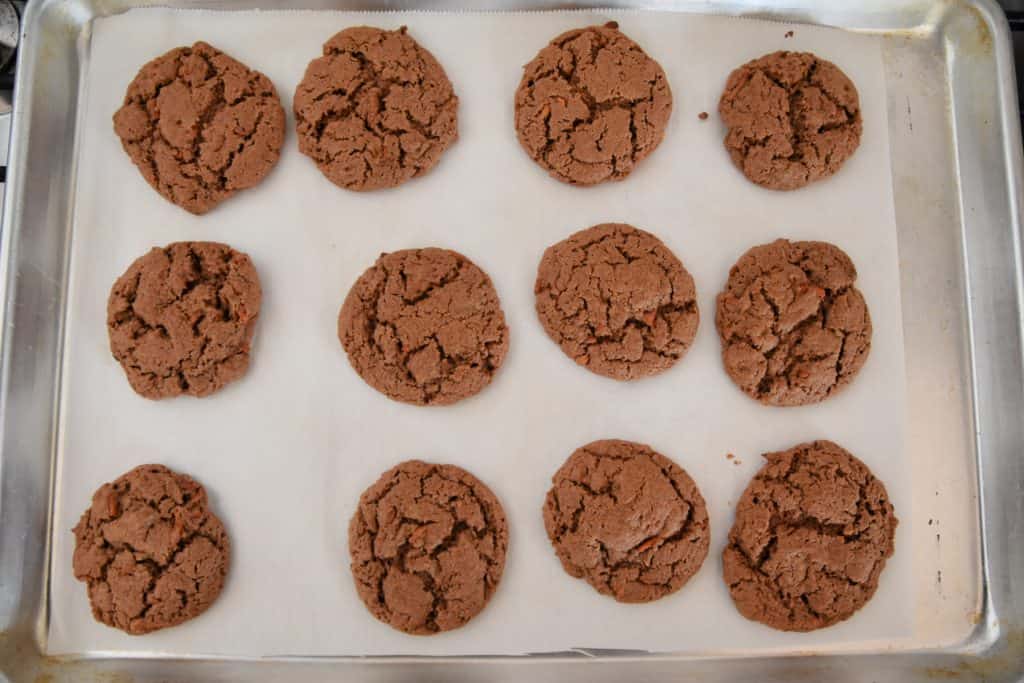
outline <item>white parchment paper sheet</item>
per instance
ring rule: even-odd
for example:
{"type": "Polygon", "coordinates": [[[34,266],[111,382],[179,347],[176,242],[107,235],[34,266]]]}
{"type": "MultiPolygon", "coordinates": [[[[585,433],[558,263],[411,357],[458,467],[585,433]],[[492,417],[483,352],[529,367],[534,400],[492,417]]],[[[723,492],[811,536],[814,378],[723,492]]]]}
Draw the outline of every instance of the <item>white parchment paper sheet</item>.
{"type": "Polygon", "coordinates": [[[650,12],[491,14],[134,11],[95,22],[90,48],[73,235],[53,547],[49,652],[230,655],[505,654],[596,648],[702,653],[890,648],[912,635],[912,559],[908,551],[911,482],[902,453],[904,374],[897,256],[882,62],[878,38],[832,30],[726,18],[650,12]],[[861,458],[885,481],[901,519],[895,552],[873,601],[848,622],[812,634],[786,634],[746,621],[735,611],[721,577],[720,556],[737,498],[760,463],[759,454],[816,438],[832,438],[861,458]],[[491,485],[511,520],[511,545],[503,581],[487,609],[462,630],[428,638],[402,635],[372,618],[357,598],[348,569],[346,527],[361,491],[397,462],[413,457],[459,464],[491,485]],[[367,387],[350,368],[336,337],[336,313],[350,285],[380,252],[431,245],[455,248],[483,267],[495,281],[511,330],[511,351],[491,387],[455,407],[426,409],[394,403],[367,387]],[[875,326],[871,357],[853,386],[820,406],[791,409],[764,408],[735,389],[721,367],[713,303],[731,265],[746,248],[780,237],[832,240],[854,259],[875,326]],[[334,32],[356,24],[403,26],[442,62],[460,98],[460,139],[432,173],[395,190],[358,194],[335,188],[297,148],[290,111],[292,94],[307,65],[334,32]],[[290,116],[281,163],[260,187],[244,192],[204,217],[193,217],[154,194],[122,151],[110,121],[139,65],[171,48],[203,39],[271,77],[290,116]],[[564,573],[548,543],[539,511],[552,474],[575,447],[610,436],[647,442],[688,469],[709,503],[713,539],[705,566],[683,590],[651,605],[620,605],[564,573]],[[71,575],[72,528],[99,485],[147,461],[164,463],[204,482],[232,537],[233,561],[226,589],[212,609],[187,625],[134,638],[92,621],[84,586],[71,575]],[[681,364],[657,377],[625,385],[584,372],[547,339],[534,315],[531,286],[544,248],[584,227],[621,220],[654,232],[681,258],[696,280],[702,319],[694,346],[681,364]],[[104,317],[109,287],[133,260],[156,244],[203,239],[225,241],[253,256],[265,294],[249,375],[213,397],[153,402],[135,396],[109,352],[104,317]],[[627,181],[583,190],[553,181],[520,150],[513,131],[512,98],[524,64],[560,31],[613,19],[665,67],[676,100],[665,142],[627,181]],[[809,49],[838,63],[860,89],[864,120],[862,146],[836,177],[797,192],[777,193],[755,187],[733,168],[722,145],[716,103],[730,69],[775,49],[809,49]]]}

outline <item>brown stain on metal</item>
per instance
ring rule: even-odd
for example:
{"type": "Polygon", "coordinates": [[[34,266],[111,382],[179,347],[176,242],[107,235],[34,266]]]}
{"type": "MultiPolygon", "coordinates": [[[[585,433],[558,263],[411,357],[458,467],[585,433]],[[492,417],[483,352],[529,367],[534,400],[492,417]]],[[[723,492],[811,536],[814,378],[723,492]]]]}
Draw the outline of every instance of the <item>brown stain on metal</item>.
{"type": "Polygon", "coordinates": [[[1024,669],[1024,630],[1017,629],[1008,633],[1002,647],[996,652],[990,655],[986,653],[977,657],[964,657],[955,665],[948,667],[928,667],[923,669],[924,678],[931,680],[1004,680],[1009,674],[1015,681],[1024,669]]]}
{"type": "Polygon", "coordinates": [[[0,677],[13,682],[54,683],[134,683],[135,677],[128,673],[105,670],[101,668],[104,664],[99,661],[79,660],[62,657],[50,657],[40,653],[31,635],[26,632],[0,631],[0,677]]]}
{"type": "Polygon", "coordinates": [[[962,49],[970,48],[968,52],[975,52],[981,54],[988,54],[992,52],[993,46],[993,39],[991,31],[985,17],[975,5],[966,3],[960,5],[960,9],[968,14],[972,17],[975,31],[973,35],[961,37],[963,38],[958,46],[962,49]]]}

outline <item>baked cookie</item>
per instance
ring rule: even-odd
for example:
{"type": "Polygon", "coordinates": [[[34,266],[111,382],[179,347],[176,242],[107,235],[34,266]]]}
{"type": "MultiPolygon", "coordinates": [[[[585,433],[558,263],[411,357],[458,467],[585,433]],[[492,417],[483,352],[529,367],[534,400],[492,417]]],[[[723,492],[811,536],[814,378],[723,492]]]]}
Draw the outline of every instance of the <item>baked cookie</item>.
{"type": "Polygon", "coordinates": [[[204,42],[198,42],[190,47],[176,48],[144,65],[129,86],[122,107],[113,115],[114,128],[125,150],[149,184],[168,200],[195,214],[203,214],[238,191],[257,185],[278,161],[284,136],[285,116],[274,86],[265,75],[249,68],[204,42]]]}
{"type": "Polygon", "coordinates": [[[161,248],[154,248],[134,262],[112,287],[107,306],[107,325],[112,355],[122,366],[133,389],[145,398],[160,399],[181,395],[206,396],[242,376],[248,367],[252,340],[261,302],[261,288],[254,265],[248,256],[224,244],[212,242],[176,242],[161,248]]]}
{"type": "Polygon", "coordinates": [[[620,380],[631,380],[659,373],[669,368],[683,357],[693,341],[699,322],[699,316],[693,279],[676,256],[654,235],[626,224],[600,224],[576,233],[546,250],[540,263],[535,284],[536,310],[546,332],[571,359],[598,374],[620,380]]]}
{"type": "Polygon", "coordinates": [[[569,31],[555,38],[527,64],[515,97],[515,126],[520,143],[529,156],[554,177],[569,184],[590,185],[612,180],[622,180],[661,143],[672,111],[672,95],[664,71],[642,48],[618,30],[616,21],[569,31]]]}
{"type": "Polygon", "coordinates": [[[719,103],[719,113],[728,130],[724,144],[736,166],[754,183],[773,190],[793,190],[834,174],[857,149],[862,133],[862,121],[858,93],[850,79],[835,65],[810,53],[779,51],[746,63],[731,73],[719,103]]]}
{"type": "Polygon", "coordinates": [[[209,508],[205,489],[193,479],[160,465],[143,465],[102,486],[94,493],[91,504],[73,530],[75,537],[73,568],[75,578],[86,583],[93,616],[96,620],[134,635],[143,634],[180,624],[201,614],[211,606],[221,592],[229,566],[230,544],[224,526],[209,508]]]}
{"type": "Polygon", "coordinates": [[[500,302],[488,275],[460,253],[438,248],[423,248],[384,254],[353,285],[340,309],[337,334],[354,370],[371,386],[394,400],[420,405],[449,405],[477,393],[490,383],[508,351],[509,334],[500,302]]]}
{"type": "Polygon", "coordinates": [[[380,479],[363,493],[348,529],[351,569],[360,598],[375,617],[394,628],[410,634],[429,635],[461,627],[479,613],[494,594],[503,573],[509,537],[504,509],[490,489],[468,472],[453,465],[438,465],[415,460],[402,463],[383,474],[380,479]]]}
{"type": "Polygon", "coordinates": [[[808,631],[826,627],[850,617],[873,596],[887,559],[893,554],[896,518],[885,488],[861,461],[831,441],[814,441],[779,452],[764,454],[767,462],[755,476],[738,502],[735,521],[723,554],[724,578],[736,607],[744,617],[784,631],[808,631]]]}
{"type": "Polygon", "coordinates": [[[296,91],[293,103],[300,151],[313,159],[323,174],[334,183],[349,190],[366,191],[393,187],[432,169],[444,151],[456,141],[458,100],[443,68],[431,54],[407,34],[405,26],[392,32],[370,27],[356,27],[342,30],[323,45],[323,56],[311,61],[296,91]]]}
{"type": "Polygon", "coordinates": [[[618,440],[601,440],[577,449],[555,474],[543,508],[545,528],[565,571],[574,577],[584,579],[599,592],[626,603],[650,602],[679,590],[697,571],[707,555],[710,537],[709,523],[704,499],[689,474],[670,459],[641,444],[618,440]]]}
{"type": "Polygon", "coordinates": [[[716,317],[725,369],[734,382],[750,396],[768,405],[795,406],[820,402],[850,383],[864,364],[871,347],[872,325],[866,302],[854,283],[858,274],[851,260],[841,249],[829,243],[809,241],[792,242],[783,239],[748,250],[731,269],[725,289],[718,295],[716,317]]]}

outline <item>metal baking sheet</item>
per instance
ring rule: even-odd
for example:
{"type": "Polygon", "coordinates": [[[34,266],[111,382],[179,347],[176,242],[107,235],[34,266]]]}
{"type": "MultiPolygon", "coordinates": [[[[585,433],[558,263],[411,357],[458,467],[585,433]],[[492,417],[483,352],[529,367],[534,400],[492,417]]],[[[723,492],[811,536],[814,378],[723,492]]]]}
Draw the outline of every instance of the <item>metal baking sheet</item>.
{"type": "MultiPolygon", "coordinates": [[[[907,448],[915,478],[911,511],[916,531],[912,540],[918,589],[931,609],[918,625],[927,640],[913,652],[805,657],[710,657],[613,651],[578,652],[514,658],[358,659],[275,659],[183,657],[165,661],[102,657],[56,661],[43,657],[48,623],[49,506],[67,289],[67,253],[73,214],[71,189],[77,174],[103,171],[78,167],[81,75],[89,59],[91,18],[124,9],[115,3],[40,2],[31,7],[19,77],[23,88],[17,108],[3,236],[4,312],[0,518],[0,665],[12,680],[32,680],[39,674],[72,681],[109,671],[135,677],[235,680],[320,679],[327,670],[389,678],[417,673],[443,678],[466,676],[521,677],[528,665],[532,676],[557,679],[702,676],[714,681],[756,675],[761,681],[843,674],[873,680],[1014,678],[1020,674],[1022,625],[1020,520],[1021,516],[1021,342],[1019,218],[1020,144],[1006,30],[993,6],[982,3],[905,3],[887,7],[830,9],[811,2],[783,12],[761,4],[694,5],[671,3],[670,9],[768,16],[782,21],[821,23],[882,34],[899,247],[907,382],[907,448]]],[[[251,3],[228,3],[227,8],[251,9],[251,3]]],[[[189,3],[193,6],[222,7],[217,3],[189,3]]]]}

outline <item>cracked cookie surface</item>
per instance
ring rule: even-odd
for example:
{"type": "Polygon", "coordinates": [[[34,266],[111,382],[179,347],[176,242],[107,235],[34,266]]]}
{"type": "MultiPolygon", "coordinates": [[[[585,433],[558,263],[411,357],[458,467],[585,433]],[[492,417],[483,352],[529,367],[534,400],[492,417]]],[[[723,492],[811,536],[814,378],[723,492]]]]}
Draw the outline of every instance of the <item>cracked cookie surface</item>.
{"type": "Polygon", "coordinates": [[[293,103],[300,151],[313,159],[324,175],[334,183],[349,190],[366,191],[397,186],[434,168],[444,151],[456,141],[458,100],[441,64],[401,28],[392,32],[370,27],[353,27],[337,33],[323,46],[323,56],[311,61],[296,91],[293,103]]]}
{"type": "Polygon", "coordinates": [[[274,86],[266,76],[249,68],[204,42],[197,42],[193,46],[176,48],[144,65],[128,88],[123,105],[113,116],[114,128],[125,150],[149,184],[168,200],[195,214],[203,214],[238,191],[257,185],[278,161],[284,135],[285,115],[274,86]]]}
{"type": "Polygon", "coordinates": [[[515,126],[520,143],[529,156],[556,178],[570,184],[591,185],[611,180],[622,180],[659,145],[663,138],[672,111],[672,96],[666,76],[660,65],[646,54],[640,46],[619,31],[615,21],[604,25],[571,30],[556,37],[527,65],[515,96],[515,126]]]}
{"type": "Polygon", "coordinates": [[[255,267],[248,256],[224,244],[211,242],[176,242],[161,248],[155,248],[135,261],[113,285],[108,301],[107,324],[111,352],[123,368],[133,389],[145,398],[160,399],[186,394],[199,397],[208,395],[242,376],[248,367],[252,340],[261,302],[261,288],[255,267]]]}
{"type": "Polygon", "coordinates": [[[478,393],[489,384],[505,358],[510,338],[499,299],[489,277],[465,256],[453,251],[436,248],[423,248],[383,254],[354,284],[340,309],[337,334],[354,370],[371,386],[394,400],[420,405],[448,405],[478,393]]]}
{"type": "Polygon", "coordinates": [[[351,569],[360,598],[375,617],[394,628],[410,634],[428,635],[461,627],[479,613],[494,594],[503,573],[509,537],[505,511],[491,490],[467,471],[452,465],[441,465],[412,460],[403,463],[384,473],[377,482],[363,493],[348,529],[351,569]]]}
{"type": "Polygon", "coordinates": [[[84,512],[73,531],[76,539],[73,560],[75,578],[86,583],[93,614],[96,620],[134,635],[143,634],[180,624],[199,615],[211,606],[221,592],[229,565],[230,545],[223,523],[210,511],[205,489],[193,479],[160,465],[143,465],[102,486],[94,493],[90,508],[84,512]]]}
{"type": "Polygon", "coordinates": [[[725,369],[734,382],[748,395],[768,405],[795,406],[820,402],[850,383],[865,363],[871,347],[872,325],[866,302],[854,283],[858,272],[845,252],[830,243],[808,241],[792,242],[782,239],[748,250],[731,269],[725,289],[718,295],[716,319],[725,369]]]}
{"type": "Polygon", "coordinates": [[[576,450],[555,474],[543,508],[545,528],[565,571],[574,577],[584,579],[599,592],[622,602],[635,603],[656,600],[680,589],[697,572],[709,551],[710,531],[705,502],[693,480],[678,464],[644,445],[621,440],[595,441],[576,450]]]}
{"type": "Polygon", "coordinates": [[[693,279],[676,256],[655,235],[625,224],[601,224],[576,233],[546,250],[540,263],[535,284],[536,310],[545,330],[570,358],[597,374],[620,380],[632,380],[662,372],[681,359],[692,343],[700,321],[693,279]]]}
{"type": "Polygon", "coordinates": [[[774,190],[793,190],[836,173],[859,146],[862,130],[862,120],[858,93],[852,81],[835,65],[810,53],[779,51],[747,63],[731,72],[719,103],[719,113],[728,130],[724,143],[735,165],[754,183],[774,190]]]}
{"type": "Polygon", "coordinates": [[[814,441],[779,452],[765,454],[766,463],[746,488],[737,506],[735,519],[723,556],[724,578],[738,611],[747,618],[784,631],[807,631],[826,627],[850,617],[874,595],[887,559],[893,554],[897,521],[885,487],[862,462],[831,441],[814,441]]]}

